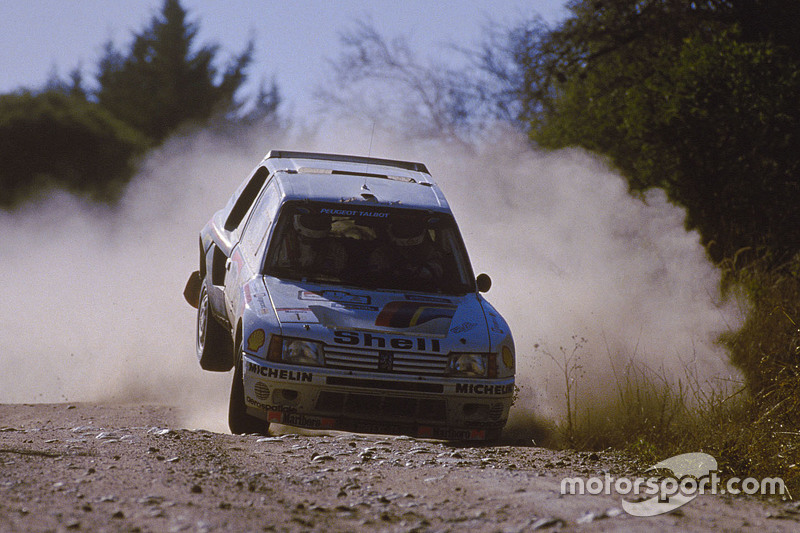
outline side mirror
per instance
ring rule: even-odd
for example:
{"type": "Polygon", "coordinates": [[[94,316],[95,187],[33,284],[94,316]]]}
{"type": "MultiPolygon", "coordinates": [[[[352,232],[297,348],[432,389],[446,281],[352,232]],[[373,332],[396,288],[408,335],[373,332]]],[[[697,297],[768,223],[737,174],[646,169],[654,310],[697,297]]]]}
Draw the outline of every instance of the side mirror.
{"type": "Polygon", "coordinates": [[[482,273],[477,276],[476,280],[477,286],[478,291],[484,293],[489,291],[491,287],[492,283],[491,278],[486,273],[482,273]]]}

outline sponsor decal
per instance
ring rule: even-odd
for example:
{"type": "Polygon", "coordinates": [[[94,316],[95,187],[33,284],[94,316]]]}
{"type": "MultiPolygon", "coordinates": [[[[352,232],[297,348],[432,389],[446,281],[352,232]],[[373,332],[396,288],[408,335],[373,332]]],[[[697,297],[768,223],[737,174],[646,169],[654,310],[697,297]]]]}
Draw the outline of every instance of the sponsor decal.
{"type": "Polygon", "coordinates": [[[273,410],[267,412],[267,418],[270,423],[277,423],[300,427],[315,429],[332,429],[336,427],[336,420],[331,418],[316,417],[298,413],[291,413],[273,410]]]}
{"type": "Polygon", "coordinates": [[[242,268],[244,264],[244,260],[239,248],[236,248],[231,258],[232,266],[231,271],[235,277],[237,272],[242,268]],[[236,267],[235,269],[232,267],[236,267]]]}
{"type": "Polygon", "coordinates": [[[307,308],[276,308],[276,312],[278,316],[279,321],[283,323],[318,323],[318,319],[311,309],[307,308]]]}
{"type": "Polygon", "coordinates": [[[363,217],[386,218],[390,217],[388,212],[381,212],[360,210],[348,209],[323,208],[319,210],[321,214],[329,214],[335,216],[359,216],[363,217]]]}
{"type": "Polygon", "coordinates": [[[288,406],[276,406],[259,402],[253,398],[247,397],[246,402],[250,405],[264,411],[280,411],[286,413],[292,413],[296,412],[296,408],[288,406]]]}
{"type": "Polygon", "coordinates": [[[378,311],[379,308],[375,306],[364,305],[354,304],[349,304],[333,303],[330,308],[337,309],[351,310],[372,311],[378,311]]]}
{"type": "Polygon", "coordinates": [[[251,306],[258,314],[263,315],[269,313],[271,307],[269,303],[267,294],[264,292],[262,287],[260,287],[258,282],[255,281],[245,285],[243,287],[245,303],[251,306]]]}
{"type": "Polygon", "coordinates": [[[457,306],[450,304],[443,304],[423,303],[403,301],[393,301],[386,304],[377,317],[375,323],[376,326],[397,328],[409,328],[421,325],[437,319],[446,319],[448,325],[455,313],[457,306]]]}
{"type": "Polygon", "coordinates": [[[405,299],[411,301],[426,302],[446,304],[453,304],[452,300],[446,298],[431,296],[419,295],[409,294],[405,294],[405,299]]]}
{"type": "Polygon", "coordinates": [[[506,395],[514,393],[514,383],[503,385],[490,385],[467,383],[456,383],[456,394],[463,394],[494,395],[506,395]]]}
{"type": "Polygon", "coordinates": [[[298,294],[298,300],[329,301],[339,303],[354,304],[369,305],[371,302],[370,296],[354,294],[345,291],[329,290],[316,292],[314,291],[300,291],[298,294]]]}
{"type": "MultiPolygon", "coordinates": [[[[379,313],[375,314],[376,309],[367,303],[344,301],[340,294],[336,296],[341,300],[333,303],[342,305],[322,305],[321,299],[317,297],[321,304],[308,306],[321,324],[329,329],[370,330],[389,328],[422,335],[446,337],[451,321],[457,309],[454,304],[396,301],[390,302],[383,307],[379,313]]],[[[305,293],[302,298],[315,299],[307,295],[314,293],[305,293]]],[[[366,297],[356,296],[364,300],[369,301],[366,297]]]]}
{"type": "Polygon", "coordinates": [[[450,329],[451,332],[455,334],[462,333],[469,331],[479,324],[472,322],[465,322],[461,324],[450,329]]]}
{"type": "Polygon", "coordinates": [[[248,345],[248,350],[253,352],[257,352],[265,343],[265,332],[261,329],[257,329],[250,334],[247,341],[248,345]]]}
{"type": "Polygon", "coordinates": [[[255,374],[264,377],[288,381],[308,382],[312,382],[313,378],[313,373],[311,372],[299,371],[266,367],[261,366],[251,362],[247,362],[247,372],[255,374]]]}
{"type": "Polygon", "coordinates": [[[249,304],[252,298],[250,284],[246,284],[243,289],[244,291],[245,302],[249,304]]]}
{"type": "Polygon", "coordinates": [[[333,341],[338,344],[353,346],[362,346],[368,348],[384,349],[389,348],[397,350],[409,350],[437,352],[441,352],[441,345],[439,339],[431,339],[422,337],[412,338],[389,336],[380,335],[366,332],[342,331],[335,331],[333,341]]]}

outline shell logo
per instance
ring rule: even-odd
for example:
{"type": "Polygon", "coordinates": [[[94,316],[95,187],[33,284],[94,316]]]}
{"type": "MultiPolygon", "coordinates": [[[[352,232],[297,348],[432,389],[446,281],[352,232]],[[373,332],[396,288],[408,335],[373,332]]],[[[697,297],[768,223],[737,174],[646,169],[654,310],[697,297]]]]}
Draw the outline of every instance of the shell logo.
{"type": "Polygon", "coordinates": [[[252,332],[248,338],[247,343],[248,350],[255,352],[264,346],[266,338],[264,330],[258,329],[252,332]]]}

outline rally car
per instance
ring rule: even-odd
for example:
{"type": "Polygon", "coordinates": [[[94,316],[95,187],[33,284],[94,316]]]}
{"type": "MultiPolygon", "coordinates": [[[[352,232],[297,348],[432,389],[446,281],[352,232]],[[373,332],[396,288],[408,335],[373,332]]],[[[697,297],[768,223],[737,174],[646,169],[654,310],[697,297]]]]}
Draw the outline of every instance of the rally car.
{"type": "Polygon", "coordinates": [[[492,281],[484,273],[475,278],[452,211],[424,164],[367,157],[271,150],[203,229],[199,239],[199,271],[192,272],[183,295],[197,309],[196,350],[201,368],[222,373],[233,369],[228,421],[232,433],[266,433],[271,423],[316,429],[408,435],[448,440],[497,440],[507,420],[514,395],[515,355],[513,338],[505,320],[479,293],[488,291],[492,281]]]}

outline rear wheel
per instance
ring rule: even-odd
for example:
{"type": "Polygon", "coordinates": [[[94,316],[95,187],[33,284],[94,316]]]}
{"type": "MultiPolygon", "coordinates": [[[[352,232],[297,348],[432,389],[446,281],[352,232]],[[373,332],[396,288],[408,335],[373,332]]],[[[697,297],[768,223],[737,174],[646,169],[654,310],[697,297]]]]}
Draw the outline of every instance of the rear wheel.
{"type": "MultiPolygon", "coordinates": [[[[230,429],[233,434],[257,434],[268,435],[269,422],[247,414],[244,394],[243,375],[243,364],[241,356],[237,355],[229,403],[228,423],[230,429]]],[[[237,353],[241,353],[237,348],[237,353]]]]}
{"type": "Polygon", "coordinates": [[[198,306],[196,337],[196,347],[197,355],[201,368],[208,371],[227,372],[233,367],[233,359],[232,340],[229,333],[212,315],[207,287],[204,283],[200,291],[198,306]]]}

